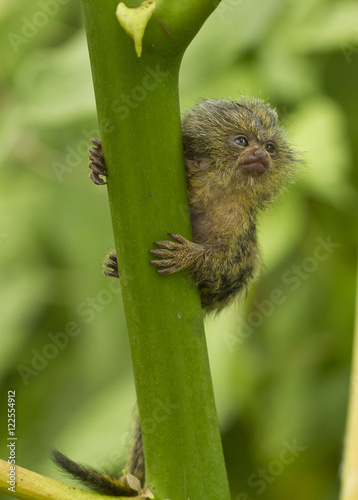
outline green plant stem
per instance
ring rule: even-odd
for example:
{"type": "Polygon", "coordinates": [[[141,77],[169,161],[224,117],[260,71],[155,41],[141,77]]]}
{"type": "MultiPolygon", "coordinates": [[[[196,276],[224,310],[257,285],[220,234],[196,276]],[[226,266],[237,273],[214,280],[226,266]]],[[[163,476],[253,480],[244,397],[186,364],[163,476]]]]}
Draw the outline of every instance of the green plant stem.
{"type": "MultiPolygon", "coordinates": [[[[166,232],[177,232],[190,239],[191,233],[183,158],[178,95],[178,77],[180,62],[186,47],[214,7],[213,0],[181,1],[160,0],[144,35],[142,57],[136,57],[132,40],[120,27],[115,17],[116,1],[82,0],[94,83],[101,136],[109,173],[108,190],[136,387],[144,441],[147,484],[159,498],[182,499],[230,499],[215,408],[198,290],[191,286],[183,273],[160,277],[149,263],[153,241],[168,239],[166,232]]],[[[139,2],[128,2],[128,6],[138,6],[139,2]]]]}
{"type": "MultiPolygon", "coordinates": [[[[7,481],[9,481],[10,465],[7,461],[0,460],[0,492],[21,500],[48,500],[52,499],[61,500],[110,500],[114,497],[85,491],[65,484],[20,467],[16,465],[16,484],[14,493],[8,489],[10,485],[7,481]]],[[[134,500],[140,497],[133,497],[134,500]]]]}

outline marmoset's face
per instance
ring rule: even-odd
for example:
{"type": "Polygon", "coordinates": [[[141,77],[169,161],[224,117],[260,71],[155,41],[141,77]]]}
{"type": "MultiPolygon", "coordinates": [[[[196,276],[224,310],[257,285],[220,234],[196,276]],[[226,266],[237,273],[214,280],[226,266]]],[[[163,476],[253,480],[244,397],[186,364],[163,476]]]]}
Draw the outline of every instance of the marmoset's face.
{"type": "Polygon", "coordinates": [[[294,165],[297,161],[297,155],[286,139],[284,131],[279,127],[277,113],[261,100],[253,99],[246,99],[242,101],[210,100],[204,101],[186,115],[183,121],[183,130],[184,146],[189,159],[199,162],[211,171],[217,170],[221,177],[227,176],[231,177],[233,183],[240,184],[265,183],[268,190],[271,179],[275,185],[280,179],[285,180],[290,178],[294,165]]]}
{"type": "Polygon", "coordinates": [[[241,173],[244,175],[257,176],[265,175],[272,166],[272,160],[274,161],[277,156],[276,147],[273,140],[259,140],[259,138],[249,133],[241,132],[239,134],[235,135],[228,140],[228,147],[232,152],[232,156],[235,161],[234,171],[241,173]]]}

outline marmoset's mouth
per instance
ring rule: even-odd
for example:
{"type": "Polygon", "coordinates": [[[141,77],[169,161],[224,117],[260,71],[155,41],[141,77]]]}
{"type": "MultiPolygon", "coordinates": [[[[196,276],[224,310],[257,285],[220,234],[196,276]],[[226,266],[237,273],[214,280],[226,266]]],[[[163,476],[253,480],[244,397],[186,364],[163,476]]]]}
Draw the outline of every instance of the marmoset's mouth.
{"type": "Polygon", "coordinates": [[[250,154],[244,157],[243,160],[239,163],[238,168],[242,172],[253,175],[261,175],[268,171],[270,164],[269,158],[263,151],[256,154],[250,154]]]}
{"type": "Polygon", "coordinates": [[[248,151],[244,154],[241,157],[238,165],[238,169],[244,173],[250,175],[254,175],[256,176],[261,175],[267,172],[270,166],[270,160],[266,152],[260,148],[255,148],[254,150],[248,151]]]}
{"type": "Polygon", "coordinates": [[[268,163],[254,161],[252,162],[244,162],[246,163],[240,165],[239,168],[242,171],[248,174],[260,175],[266,173],[269,167],[268,163]]]}

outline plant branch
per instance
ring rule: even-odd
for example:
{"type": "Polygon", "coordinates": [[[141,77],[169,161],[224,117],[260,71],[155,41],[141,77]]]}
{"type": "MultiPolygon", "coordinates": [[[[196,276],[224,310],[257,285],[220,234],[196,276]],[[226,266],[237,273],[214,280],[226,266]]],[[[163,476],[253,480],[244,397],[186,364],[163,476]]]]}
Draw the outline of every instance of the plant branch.
{"type": "MultiPolygon", "coordinates": [[[[164,277],[157,275],[150,264],[148,250],[153,248],[153,241],[165,239],[167,232],[176,232],[190,239],[191,231],[183,157],[178,92],[178,77],[180,62],[186,47],[215,6],[212,0],[189,1],[159,0],[144,34],[142,56],[137,58],[133,42],[120,26],[115,16],[117,5],[116,0],[82,0],[103,148],[109,173],[108,190],[136,387],[143,434],[147,483],[158,498],[224,500],[230,498],[216,414],[198,290],[191,286],[183,273],[164,277]]],[[[139,2],[130,1],[127,6],[138,7],[139,2]]]]}

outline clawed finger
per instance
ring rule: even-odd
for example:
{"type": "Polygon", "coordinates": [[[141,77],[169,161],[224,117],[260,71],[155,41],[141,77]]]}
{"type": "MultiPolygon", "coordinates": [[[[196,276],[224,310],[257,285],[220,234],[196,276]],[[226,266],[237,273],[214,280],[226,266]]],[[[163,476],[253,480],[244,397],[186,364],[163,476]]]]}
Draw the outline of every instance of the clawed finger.
{"type": "Polygon", "coordinates": [[[154,242],[154,244],[160,247],[165,249],[172,250],[176,248],[177,246],[177,244],[172,241],[164,240],[165,241],[160,241],[154,242]]]}
{"type": "Polygon", "coordinates": [[[114,269],[118,269],[117,263],[112,261],[106,261],[104,265],[107,268],[114,269]]]}
{"type": "Polygon", "coordinates": [[[99,185],[103,185],[107,184],[106,181],[105,181],[99,177],[99,176],[96,172],[92,170],[90,173],[90,177],[95,184],[99,185]]]}
{"type": "Polygon", "coordinates": [[[175,267],[169,267],[162,269],[158,269],[156,272],[161,275],[172,274],[173,274],[178,271],[177,270],[175,267]]]}
{"type": "Polygon", "coordinates": [[[100,140],[96,138],[92,138],[92,140],[91,141],[94,146],[98,148],[102,148],[102,145],[100,140]]]}
{"type": "Polygon", "coordinates": [[[116,264],[117,262],[117,257],[115,253],[110,253],[108,256],[108,257],[110,260],[115,262],[116,264]]]}
{"type": "Polygon", "coordinates": [[[171,254],[170,250],[162,249],[152,249],[154,250],[149,250],[149,253],[158,257],[167,258],[171,256],[171,254]]]}
{"type": "Polygon", "coordinates": [[[181,244],[186,244],[187,242],[186,238],[185,238],[178,234],[174,233],[167,233],[170,238],[171,238],[177,242],[181,244]]]}
{"type": "Polygon", "coordinates": [[[103,153],[101,148],[99,148],[91,146],[91,147],[88,148],[88,150],[90,154],[90,156],[94,156],[99,158],[103,157],[103,153]]]}
{"type": "Polygon", "coordinates": [[[93,171],[100,175],[108,176],[108,173],[105,165],[99,160],[95,162],[93,161],[92,160],[89,164],[89,168],[93,171]]]}
{"type": "Polygon", "coordinates": [[[103,272],[105,276],[119,278],[118,268],[117,270],[115,270],[105,269],[103,272]]]}
{"type": "Polygon", "coordinates": [[[164,259],[156,260],[156,259],[150,261],[150,264],[160,267],[171,267],[173,263],[173,260],[171,259],[164,259]]]}

